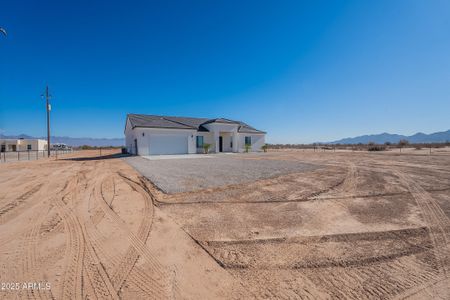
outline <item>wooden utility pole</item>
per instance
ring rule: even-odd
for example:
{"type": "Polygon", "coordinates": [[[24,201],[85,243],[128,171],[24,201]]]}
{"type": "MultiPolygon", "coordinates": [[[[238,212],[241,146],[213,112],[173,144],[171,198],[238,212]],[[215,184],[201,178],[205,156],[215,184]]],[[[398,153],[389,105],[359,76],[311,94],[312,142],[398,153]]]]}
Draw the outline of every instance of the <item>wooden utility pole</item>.
{"type": "Polygon", "coordinates": [[[50,100],[51,96],[49,93],[49,89],[47,85],[46,88],[45,95],[42,95],[42,97],[45,97],[46,101],[47,120],[47,152],[49,158],[50,156],[50,113],[51,107],[49,103],[49,98],[50,100]]]}

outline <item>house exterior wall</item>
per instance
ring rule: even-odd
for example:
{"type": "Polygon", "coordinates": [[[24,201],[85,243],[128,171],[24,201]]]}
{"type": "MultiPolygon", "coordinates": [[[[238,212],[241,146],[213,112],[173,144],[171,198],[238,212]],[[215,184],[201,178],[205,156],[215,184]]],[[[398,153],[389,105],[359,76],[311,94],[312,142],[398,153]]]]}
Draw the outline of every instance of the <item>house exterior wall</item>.
{"type": "Polygon", "coordinates": [[[38,150],[41,151],[43,150],[47,150],[48,145],[46,140],[40,140],[42,139],[38,140],[38,150]]]}
{"type": "Polygon", "coordinates": [[[209,132],[196,132],[196,134],[194,136],[194,144],[195,152],[192,153],[204,153],[204,149],[202,148],[197,148],[196,145],[196,136],[203,136],[204,140],[204,144],[210,144],[211,146],[212,147],[208,150],[212,151],[212,148],[214,144],[214,137],[213,133],[209,132]]]}
{"type": "Polygon", "coordinates": [[[5,139],[1,139],[0,142],[0,149],[2,149],[1,145],[4,145],[5,151],[13,151],[13,146],[16,146],[16,152],[17,150],[17,142],[18,140],[5,139]]]}
{"type": "Polygon", "coordinates": [[[24,140],[18,140],[18,144],[17,142],[18,147],[18,151],[27,151],[28,149],[28,145],[31,145],[31,150],[38,150],[38,140],[28,140],[22,139],[24,140]]]}
{"type": "Polygon", "coordinates": [[[236,152],[245,152],[245,137],[249,136],[250,138],[251,136],[251,143],[252,143],[250,151],[254,152],[258,152],[262,151],[261,147],[265,144],[265,134],[258,134],[242,133],[238,133],[238,151],[236,152]]]}
{"type": "Polygon", "coordinates": [[[125,129],[125,145],[127,149],[127,152],[132,154],[136,154],[134,150],[134,141],[135,137],[133,129],[132,130],[131,125],[129,119],[127,118],[125,129]]]}
{"type": "Polygon", "coordinates": [[[35,151],[40,150],[38,151],[46,150],[47,148],[47,141],[39,139],[16,139],[18,140],[10,139],[0,139],[0,148],[2,146],[1,145],[5,145],[5,151],[13,151],[15,145],[15,151],[28,151],[28,145],[32,145],[30,151],[35,151]]]}
{"type": "MultiPolygon", "coordinates": [[[[136,127],[133,129],[129,128],[125,130],[127,151],[132,154],[145,155],[150,155],[151,141],[152,137],[161,136],[181,136],[186,137],[187,141],[187,153],[196,153],[195,139],[196,131],[197,130],[176,129],[150,128],[144,128],[136,127]],[[137,139],[137,154],[135,147],[134,139],[137,139]]],[[[167,148],[168,152],[171,150],[167,148]]]]}

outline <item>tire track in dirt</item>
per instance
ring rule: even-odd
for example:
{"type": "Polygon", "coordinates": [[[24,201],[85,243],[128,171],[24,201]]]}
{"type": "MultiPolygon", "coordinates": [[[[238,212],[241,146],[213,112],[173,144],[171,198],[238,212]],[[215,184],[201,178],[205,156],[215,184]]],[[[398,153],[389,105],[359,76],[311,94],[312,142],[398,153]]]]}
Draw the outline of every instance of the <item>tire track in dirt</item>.
{"type": "MultiPolygon", "coordinates": [[[[24,251],[22,263],[22,278],[27,280],[29,282],[36,282],[36,271],[39,266],[37,262],[37,258],[38,254],[36,249],[40,235],[40,229],[50,210],[47,206],[46,212],[36,216],[31,229],[26,233],[23,247],[24,251]]],[[[29,299],[52,299],[53,297],[50,290],[30,289],[26,290],[28,300],[29,299]]]]}
{"type": "Polygon", "coordinates": [[[83,271],[84,249],[84,240],[80,235],[79,229],[70,216],[71,212],[66,212],[64,200],[56,200],[55,203],[61,218],[63,220],[64,230],[66,234],[66,250],[65,254],[66,260],[66,268],[64,274],[62,285],[62,290],[61,294],[63,299],[83,299],[83,271]]]}
{"type": "Polygon", "coordinates": [[[406,229],[381,232],[372,232],[341,234],[326,236],[318,236],[291,238],[281,238],[250,240],[220,241],[208,241],[202,242],[220,262],[225,268],[236,269],[258,268],[263,269],[314,269],[332,267],[351,267],[368,265],[382,262],[393,261],[399,258],[429,252],[432,247],[427,228],[406,229]],[[334,248],[338,244],[352,244],[355,251],[359,244],[367,247],[367,243],[378,244],[380,250],[372,254],[365,251],[354,252],[351,256],[335,255],[323,257],[314,253],[308,255],[312,249],[316,251],[331,244],[334,248]],[[282,256],[278,255],[278,250],[282,251],[282,256]],[[397,244],[393,249],[393,241],[397,244]]]}
{"type": "MultiPolygon", "coordinates": [[[[135,191],[139,193],[142,197],[144,201],[144,210],[138,230],[136,234],[137,238],[141,240],[144,244],[146,243],[152,227],[154,216],[154,211],[151,196],[144,191],[143,191],[141,187],[134,184],[126,180],[124,181],[135,191]]],[[[112,280],[113,284],[117,291],[121,290],[124,283],[140,257],[139,253],[138,253],[134,247],[130,246],[123,257],[121,263],[115,271],[112,276],[112,280]]],[[[104,193],[101,193],[102,199],[106,204],[109,201],[103,197],[104,193]]],[[[100,186],[102,189],[103,185],[100,186]]]]}
{"type": "MultiPolygon", "coordinates": [[[[89,200],[82,205],[87,210],[88,216],[84,218],[83,228],[87,246],[91,248],[91,254],[98,263],[95,264],[102,266],[104,276],[108,276],[111,285],[110,289],[115,291],[116,294],[120,296],[121,285],[128,277],[131,283],[138,282],[134,285],[141,285],[148,296],[154,297],[158,294],[157,298],[167,298],[167,294],[164,290],[160,291],[155,290],[153,287],[160,285],[160,281],[150,277],[145,273],[141,272],[134,272],[132,276],[129,271],[134,270],[136,261],[141,255],[138,253],[135,261],[133,261],[134,255],[126,257],[122,260],[117,259],[117,253],[112,253],[113,259],[104,260],[110,265],[116,266],[120,269],[116,276],[108,274],[107,270],[103,265],[100,258],[109,257],[108,252],[112,250],[105,251],[105,247],[100,244],[99,232],[94,223],[92,217],[88,213],[92,210],[95,214],[98,212],[97,207],[100,207],[103,214],[108,216],[108,221],[114,221],[111,215],[107,214],[108,209],[113,212],[110,206],[110,200],[105,198],[110,196],[111,200],[114,196],[115,186],[112,186],[113,194],[101,189],[110,182],[114,183],[113,175],[109,174],[109,168],[99,161],[95,166],[93,172],[84,174],[89,181],[90,194],[89,192],[89,200]],[[118,287],[113,287],[116,282],[120,283],[118,287]],[[96,170],[102,170],[100,173],[96,170]]],[[[99,290],[95,285],[95,280],[90,280],[94,291],[99,290]]],[[[122,236],[126,241],[128,236],[122,236]]],[[[135,247],[130,247],[134,253],[135,247]]],[[[113,226],[118,224],[113,222],[113,226]]],[[[150,205],[148,209],[153,208],[150,205]]],[[[151,217],[148,221],[152,221],[151,217]]],[[[124,234],[122,229],[122,235],[124,234]]]]}
{"type": "MultiPolygon", "coordinates": [[[[161,298],[164,296],[164,293],[156,293],[152,286],[159,283],[153,278],[138,267],[134,266],[129,275],[126,281],[129,284],[131,284],[142,292],[143,296],[142,298],[149,298],[157,296],[161,298]]],[[[103,240],[107,239],[107,237],[104,237],[94,225],[92,222],[86,227],[88,233],[89,239],[96,250],[105,260],[111,263],[115,266],[119,266],[121,262],[120,258],[109,248],[105,248],[103,240]]]]}
{"type": "MultiPolygon", "coordinates": [[[[121,268],[125,269],[129,273],[124,276],[115,276],[116,282],[119,282],[121,286],[128,275],[132,270],[134,265],[139,257],[141,257],[147,261],[152,271],[152,276],[154,273],[154,281],[146,283],[151,285],[151,288],[155,294],[160,294],[164,298],[171,298],[174,289],[170,274],[166,271],[140,238],[131,231],[126,224],[109,206],[102,198],[99,189],[95,189],[97,194],[95,198],[99,200],[100,206],[103,210],[113,221],[115,226],[121,231],[123,235],[130,243],[136,253],[132,252],[131,250],[127,251],[126,262],[121,264],[121,268]],[[136,256],[137,253],[140,256],[136,256]]],[[[119,172],[119,175],[133,185],[134,189],[149,196],[145,187],[129,178],[119,172]]]]}
{"type": "Polygon", "coordinates": [[[23,204],[29,198],[35,194],[39,192],[43,185],[43,183],[40,183],[28,190],[12,201],[8,203],[0,208],[0,224],[3,224],[5,221],[5,215],[17,207],[23,204]]]}
{"type": "MultiPolygon", "coordinates": [[[[154,215],[153,197],[146,188],[144,183],[139,184],[122,174],[119,176],[115,171],[108,168],[108,172],[112,173],[105,176],[97,177],[97,181],[92,199],[103,208],[101,210],[105,215],[108,210],[105,206],[106,203],[110,211],[117,215],[112,208],[111,204],[114,199],[116,186],[116,182],[124,183],[134,191],[140,194],[144,202],[144,212],[136,236],[145,246],[152,227],[154,215]],[[112,193],[107,190],[112,188],[112,193]]],[[[158,298],[167,298],[168,293],[167,290],[158,290],[161,284],[160,280],[153,278],[147,274],[136,268],[136,264],[142,255],[136,247],[131,244],[123,255],[120,260],[114,259],[116,268],[111,277],[113,284],[119,296],[125,282],[132,283],[148,295],[159,295],[158,298]]],[[[95,225],[90,227],[90,232],[99,233],[95,225]]],[[[176,283],[172,282],[172,288],[177,292],[176,283]]],[[[108,254],[102,250],[103,256],[108,254]]],[[[127,240],[127,235],[123,237],[127,240]]]]}
{"type": "MultiPolygon", "coordinates": [[[[67,192],[62,198],[56,199],[55,203],[61,218],[63,219],[65,230],[68,234],[68,238],[66,252],[67,263],[62,286],[62,298],[67,299],[83,299],[85,296],[114,299],[118,298],[109,278],[90,243],[86,238],[84,227],[76,215],[76,211],[75,207],[70,208],[69,204],[75,204],[77,197],[85,195],[90,191],[86,191],[87,185],[80,181],[80,174],[76,174],[66,186],[67,192]],[[84,284],[85,280],[89,280],[89,284],[84,284]],[[85,272],[87,279],[83,276],[85,272]],[[80,193],[79,189],[85,193],[80,193]]],[[[86,179],[83,173],[82,179],[86,179]]]]}
{"type": "MultiPolygon", "coordinates": [[[[19,271],[22,281],[27,282],[42,282],[42,278],[38,278],[43,264],[44,263],[37,261],[41,259],[37,250],[38,245],[41,237],[41,229],[52,208],[51,204],[52,200],[47,198],[50,191],[61,191],[62,189],[58,188],[58,184],[48,184],[44,186],[44,183],[39,183],[34,189],[29,190],[21,195],[19,198],[24,201],[32,198],[33,197],[40,201],[30,209],[41,211],[41,213],[34,215],[31,222],[31,226],[24,229],[25,233],[22,248],[22,254],[19,263],[22,267],[19,271]]],[[[50,299],[54,298],[51,290],[37,289],[20,290],[19,296],[23,296],[22,293],[27,293],[27,298],[34,299],[50,299]]],[[[65,170],[55,172],[54,176],[60,176],[64,174],[65,170]]]]}
{"type": "MultiPolygon", "coordinates": [[[[283,260],[291,261],[286,265],[285,263],[264,267],[265,262],[279,262],[279,258],[275,258],[263,248],[259,250],[255,248],[251,252],[256,253],[262,253],[256,261],[251,253],[244,254],[238,245],[242,241],[229,241],[237,246],[229,250],[223,249],[220,244],[229,242],[212,242],[218,251],[211,251],[227,268],[239,274],[249,268],[257,274],[262,272],[299,271],[308,274],[308,278],[314,278],[317,287],[328,293],[331,298],[341,299],[388,298],[401,294],[415,286],[435,280],[438,275],[434,267],[426,262],[417,261],[416,257],[427,255],[432,247],[431,240],[428,246],[416,241],[414,243],[404,240],[404,247],[395,251],[382,251],[373,256],[348,258],[344,259],[338,257],[323,260],[299,261],[295,254],[300,250],[288,245],[300,242],[295,239],[275,238],[274,239],[257,241],[251,240],[242,242],[250,244],[279,244],[283,253],[283,260]],[[262,266],[254,265],[258,261],[263,262],[262,266]]],[[[371,233],[353,234],[344,234],[320,237],[312,237],[299,241],[305,245],[317,242],[335,242],[346,243],[371,240],[376,242],[380,239],[402,240],[402,236],[412,238],[417,234],[428,236],[428,229],[425,233],[422,228],[387,232],[375,233],[371,237],[371,233]]],[[[349,162],[349,171],[344,181],[338,188],[337,192],[343,194],[336,199],[357,198],[357,168],[355,164],[349,162]]],[[[271,296],[289,299],[283,296],[283,290],[271,296]]],[[[294,286],[287,289],[301,291],[303,287],[294,286]]],[[[316,248],[312,246],[307,252],[311,252],[316,248]]],[[[448,229],[448,223],[444,228],[448,229]]],[[[304,256],[305,250],[301,250],[304,256]]],[[[321,200],[322,196],[316,199],[321,200]]],[[[315,294],[312,298],[317,298],[315,294]]],[[[211,242],[207,243],[211,246],[211,242]]]]}
{"type": "Polygon", "coordinates": [[[72,176],[66,181],[62,191],[63,196],[59,199],[54,199],[53,203],[62,222],[66,238],[65,263],[65,269],[61,286],[61,298],[66,299],[82,299],[83,297],[82,291],[83,287],[83,271],[84,249],[84,239],[80,236],[79,229],[71,216],[72,212],[65,206],[72,201],[72,198],[78,197],[79,181],[80,172],[76,172],[76,174],[72,176]]]}
{"type": "MultiPolygon", "coordinates": [[[[448,283],[448,279],[441,276],[438,276],[438,277],[426,282],[426,283],[415,286],[402,293],[401,293],[394,298],[394,299],[398,300],[403,299],[408,299],[416,297],[420,294],[422,294],[423,295],[418,298],[414,298],[417,299],[424,299],[423,294],[427,294],[426,295],[427,298],[432,299],[434,295],[426,291],[442,283],[446,284],[446,280],[448,283]]],[[[440,298],[443,299],[445,298],[440,298]]]]}
{"type": "Polygon", "coordinates": [[[407,175],[399,171],[395,170],[394,172],[407,187],[420,209],[424,219],[429,228],[431,238],[433,243],[435,256],[437,258],[440,271],[445,278],[449,278],[447,260],[450,255],[449,242],[449,219],[439,205],[430,194],[429,194],[417,183],[407,175]]]}
{"type": "MultiPolygon", "coordinates": [[[[95,294],[98,299],[120,299],[114,288],[110,278],[105,268],[101,262],[97,254],[95,249],[89,239],[86,239],[85,256],[84,270],[85,270],[89,278],[95,294]]],[[[79,225],[82,229],[83,235],[85,238],[88,237],[85,227],[80,224],[79,225]]]]}

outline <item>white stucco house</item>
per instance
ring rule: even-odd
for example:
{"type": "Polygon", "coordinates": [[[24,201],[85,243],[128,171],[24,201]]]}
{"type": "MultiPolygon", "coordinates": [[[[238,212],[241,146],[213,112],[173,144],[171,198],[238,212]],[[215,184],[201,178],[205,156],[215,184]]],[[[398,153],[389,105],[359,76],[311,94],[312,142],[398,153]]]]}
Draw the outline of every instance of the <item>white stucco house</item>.
{"type": "Polygon", "coordinates": [[[214,153],[225,152],[245,152],[245,144],[251,144],[251,151],[262,151],[261,147],[265,144],[265,136],[266,132],[256,129],[242,122],[222,118],[212,119],[202,118],[180,117],[134,114],[128,114],[126,119],[125,132],[125,140],[127,149],[129,153],[139,155],[193,154],[198,153],[203,153],[203,144],[211,144],[210,152],[214,153]]]}
{"type": "Polygon", "coordinates": [[[0,152],[4,152],[27,151],[34,151],[39,150],[37,151],[46,150],[47,148],[47,142],[46,140],[38,139],[0,139],[0,152]]]}

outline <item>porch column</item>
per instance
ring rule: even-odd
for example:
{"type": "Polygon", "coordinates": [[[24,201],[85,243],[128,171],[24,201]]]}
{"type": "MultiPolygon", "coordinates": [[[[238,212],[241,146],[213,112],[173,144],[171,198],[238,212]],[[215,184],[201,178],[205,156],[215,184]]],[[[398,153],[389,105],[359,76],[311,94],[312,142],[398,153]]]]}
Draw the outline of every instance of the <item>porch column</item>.
{"type": "Polygon", "coordinates": [[[232,142],[233,146],[232,148],[232,152],[238,152],[238,142],[237,133],[235,130],[232,134],[232,142]]]}

